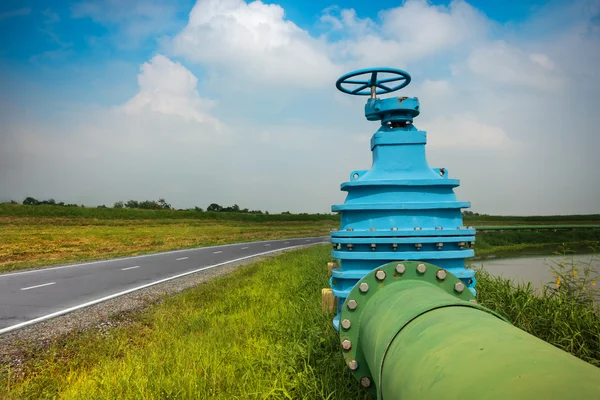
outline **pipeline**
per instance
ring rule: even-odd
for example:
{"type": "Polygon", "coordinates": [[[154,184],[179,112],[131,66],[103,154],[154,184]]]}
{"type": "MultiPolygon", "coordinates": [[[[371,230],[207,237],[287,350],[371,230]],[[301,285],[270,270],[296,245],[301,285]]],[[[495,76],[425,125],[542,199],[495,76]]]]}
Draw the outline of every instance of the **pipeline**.
{"type": "Polygon", "coordinates": [[[467,397],[475,399],[535,399],[600,398],[600,369],[591,365],[513,326],[501,316],[476,302],[474,271],[465,268],[464,259],[473,256],[474,228],[463,226],[461,209],[469,207],[469,203],[456,201],[453,189],[459,185],[458,180],[449,179],[447,169],[429,167],[425,158],[426,133],[414,127],[413,120],[420,112],[419,99],[406,97],[379,99],[376,95],[393,92],[406,86],[412,80],[408,72],[389,68],[376,68],[352,72],[341,77],[335,85],[344,93],[369,96],[364,115],[371,121],[381,120],[381,127],[372,137],[373,169],[353,171],[349,180],[340,187],[349,193],[344,204],[333,206],[331,210],[341,212],[341,229],[331,232],[332,256],[337,260],[331,271],[331,293],[338,299],[333,324],[339,332],[340,345],[348,368],[359,384],[379,399],[458,399],[467,397]],[[356,79],[367,74],[367,80],[356,79]]]}

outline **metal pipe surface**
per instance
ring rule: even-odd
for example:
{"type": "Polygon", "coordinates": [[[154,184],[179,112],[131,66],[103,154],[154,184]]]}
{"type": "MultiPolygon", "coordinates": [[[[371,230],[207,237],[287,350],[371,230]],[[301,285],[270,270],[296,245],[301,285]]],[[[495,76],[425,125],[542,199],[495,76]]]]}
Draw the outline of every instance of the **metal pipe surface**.
{"type": "Polygon", "coordinates": [[[426,282],[406,281],[381,288],[367,303],[361,317],[360,344],[377,388],[377,399],[428,400],[472,398],[478,400],[555,399],[600,399],[600,369],[593,366],[517,328],[471,303],[461,300],[426,282]]]}

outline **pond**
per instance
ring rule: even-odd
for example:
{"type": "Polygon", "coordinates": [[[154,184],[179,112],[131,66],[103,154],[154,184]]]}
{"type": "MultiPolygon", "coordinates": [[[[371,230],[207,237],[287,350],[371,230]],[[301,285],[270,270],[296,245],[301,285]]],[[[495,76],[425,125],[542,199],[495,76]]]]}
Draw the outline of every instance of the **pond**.
{"type": "Polygon", "coordinates": [[[557,262],[575,266],[579,273],[583,273],[585,266],[588,265],[594,270],[596,274],[600,274],[600,256],[596,255],[570,255],[566,256],[528,257],[501,259],[493,260],[495,259],[468,261],[473,268],[483,268],[494,275],[503,277],[521,283],[531,282],[536,289],[540,289],[544,285],[557,280],[553,278],[551,267],[556,267],[557,262]]]}

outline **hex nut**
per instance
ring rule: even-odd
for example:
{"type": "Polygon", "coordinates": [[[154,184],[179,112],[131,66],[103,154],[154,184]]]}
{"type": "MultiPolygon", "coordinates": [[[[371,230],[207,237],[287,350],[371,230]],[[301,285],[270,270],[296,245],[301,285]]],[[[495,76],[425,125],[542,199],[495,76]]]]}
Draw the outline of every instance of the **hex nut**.
{"type": "Polygon", "coordinates": [[[439,270],[438,270],[436,274],[436,278],[441,281],[445,280],[447,276],[447,274],[446,270],[441,269],[439,270]]]}
{"type": "Polygon", "coordinates": [[[465,287],[465,285],[461,282],[457,282],[454,286],[454,290],[459,293],[462,293],[464,291],[465,287]]]}
{"type": "Polygon", "coordinates": [[[348,309],[353,310],[355,310],[356,309],[358,305],[357,301],[352,299],[353,300],[349,300],[347,305],[348,309]]]}
{"type": "Polygon", "coordinates": [[[349,369],[353,371],[357,370],[358,368],[358,362],[355,360],[351,360],[348,364],[349,369]]]}
{"type": "Polygon", "coordinates": [[[406,270],[406,268],[404,264],[397,264],[396,268],[395,266],[395,271],[399,274],[403,274],[406,270]]]}
{"type": "Polygon", "coordinates": [[[378,270],[377,272],[376,270],[375,276],[377,280],[382,281],[386,278],[386,272],[382,270],[378,270]]]}
{"type": "Polygon", "coordinates": [[[360,383],[362,387],[367,388],[371,386],[371,382],[370,378],[365,376],[360,379],[360,383]]]}
{"type": "Polygon", "coordinates": [[[367,293],[369,289],[369,287],[368,283],[364,282],[362,282],[359,286],[359,288],[360,292],[365,293],[367,293]]]}
{"type": "Polygon", "coordinates": [[[392,231],[396,231],[399,229],[396,227],[392,227],[391,229],[392,231]]]}
{"type": "Polygon", "coordinates": [[[345,351],[349,351],[352,347],[350,340],[346,339],[345,338],[342,342],[342,347],[345,351]]]}
{"type": "Polygon", "coordinates": [[[425,264],[422,263],[417,266],[417,272],[421,274],[424,274],[426,272],[427,268],[425,264]]]}
{"type": "Polygon", "coordinates": [[[341,323],[342,328],[348,330],[346,329],[350,329],[351,325],[351,321],[348,319],[343,319],[341,323]]]}
{"type": "Polygon", "coordinates": [[[420,227],[415,227],[414,230],[419,231],[423,229],[420,227]]]}

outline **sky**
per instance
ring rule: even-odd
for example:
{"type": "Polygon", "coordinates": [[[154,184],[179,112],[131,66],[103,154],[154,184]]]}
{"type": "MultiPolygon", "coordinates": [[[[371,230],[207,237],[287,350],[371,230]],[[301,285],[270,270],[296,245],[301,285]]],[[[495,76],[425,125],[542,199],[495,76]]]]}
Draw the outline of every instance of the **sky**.
{"type": "Polygon", "coordinates": [[[329,212],[346,198],[340,187],[352,171],[371,168],[370,138],[379,124],[364,120],[364,97],[343,95],[335,89],[335,80],[353,69],[386,66],[410,72],[413,82],[397,94],[420,98],[421,112],[414,125],[428,132],[427,156],[430,166],[446,168],[451,178],[460,178],[461,186],[455,190],[460,201],[471,201],[473,212],[510,215],[600,214],[600,181],[595,170],[600,143],[600,1],[481,0],[465,1],[348,1],[138,0],[2,0],[0,8],[0,201],[32,197],[93,206],[131,199],[165,199],[176,208],[204,207],[213,202],[275,212],[329,212]]]}

